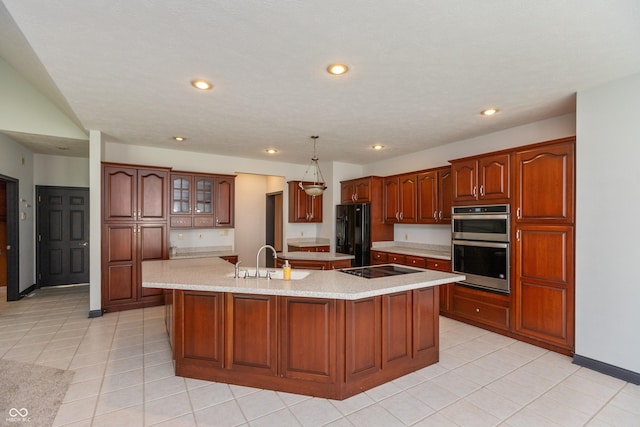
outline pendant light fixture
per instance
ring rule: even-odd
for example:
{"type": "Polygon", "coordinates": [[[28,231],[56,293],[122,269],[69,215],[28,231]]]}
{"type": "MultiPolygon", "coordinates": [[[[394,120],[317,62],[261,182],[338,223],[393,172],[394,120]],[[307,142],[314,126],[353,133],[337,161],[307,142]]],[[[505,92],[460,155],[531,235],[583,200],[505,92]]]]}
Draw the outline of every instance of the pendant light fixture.
{"type": "Polygon", "coordinates": [[[306,194],[315,197],[323,194],[324,190],[327,188],[318,163],[318,159],[316,155],[316,147],[318,136],[311,136],[314,145],[313,156],[309,165],[306,170],[302,180],[299,184],[299,187],[304,190],[306,194]],[[307,175],[312,167],[313,169],[313,181],[307,181],[307,175]]]}

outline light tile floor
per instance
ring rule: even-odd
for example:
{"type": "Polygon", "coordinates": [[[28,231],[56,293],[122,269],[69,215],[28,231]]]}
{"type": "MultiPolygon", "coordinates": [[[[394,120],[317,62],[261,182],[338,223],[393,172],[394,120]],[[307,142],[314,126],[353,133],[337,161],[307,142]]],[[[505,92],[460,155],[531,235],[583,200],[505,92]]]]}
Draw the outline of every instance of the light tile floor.
{"type": "Polygon", "coordinates": [[[54,426],[364,426],[368,427],[383,426],[640,426],[640,387],[572,364],[570,358],[446,318],[441,318],[441,351],[438,363],[343,401],[338,401],[176,377],[173,372],[170,348],[164,324],[163,306],[108,314],[88,320],[88,285],[37,290],[20,301],[7,303],[5,294],[0,294],[0,357],[76,371],[75,376],[57,415],[54,426]]]}

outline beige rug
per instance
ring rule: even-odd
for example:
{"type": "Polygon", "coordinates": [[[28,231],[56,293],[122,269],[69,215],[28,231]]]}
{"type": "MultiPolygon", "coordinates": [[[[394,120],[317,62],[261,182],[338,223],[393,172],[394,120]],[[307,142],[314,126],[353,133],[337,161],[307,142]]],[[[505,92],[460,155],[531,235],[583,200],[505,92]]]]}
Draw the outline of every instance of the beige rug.
{"type": "Polygon", "coordinates": [[[10,360],[0,359],[0,426],[39,426],[48,427],[52,425],[60,405],[73,378],[74,372],[38,365],[28,364],[10,360]]]}

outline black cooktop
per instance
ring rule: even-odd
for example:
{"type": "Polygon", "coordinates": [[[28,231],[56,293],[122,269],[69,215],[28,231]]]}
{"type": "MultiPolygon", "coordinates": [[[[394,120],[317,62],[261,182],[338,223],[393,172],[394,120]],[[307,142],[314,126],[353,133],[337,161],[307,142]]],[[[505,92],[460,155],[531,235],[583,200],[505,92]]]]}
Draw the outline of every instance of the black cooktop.
{"type": "Polygon", "coordinates": [[[421,272],[421,270],[413,269],[395,265],[388,265],[383,265],[369,266],[338,270],[341,272],[368,279],[386,277],[421,272]]]}

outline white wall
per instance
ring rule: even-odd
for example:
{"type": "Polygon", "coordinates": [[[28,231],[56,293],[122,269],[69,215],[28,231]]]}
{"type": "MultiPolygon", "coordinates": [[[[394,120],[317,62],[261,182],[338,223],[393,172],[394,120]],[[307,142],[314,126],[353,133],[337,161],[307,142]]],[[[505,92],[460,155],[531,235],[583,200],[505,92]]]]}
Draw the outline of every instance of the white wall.
{"type": "Polygon", "coordinates": [[[576,354],[640,373],[640,309],[640,287],[636,272],[639,254],[640,228],[635,227],[640,206],[640,112],[640,73],[629,77],[578,93],[577,104],[577,150],[576,291],[576,354]]]}
{"type": "Polygon", "coordinates": [[[5,135],[0,133],[0,174],[18,180],[18,190],[20,203],[19,208],[20,213],[25,213],[27,219],[20,219],[18,224],[19,232],[19,291],[21,292],[35,283],[35,251],[34,246],[35,220],[34,184],[33,180],[34,170],[33,156],[31,152],[5,135]]]}
{"type": "Polygon", "coordinates": [[[60,137],[65,138],[87,140],[87,133],[78,127],[59,109],[18,74],[4,59],[0,57],[0,98],[0,129],[17,132],[60,137]]]}
{"type": "MultiPolygon", "coordinates": [[[[575,135],[575,114],[569,114],[540,121],[437,147],[386,161],[365,165],[363,176],[372,175],[387,176],[396,174],[449,165],[449,161],[459,158],[501,150],[575,135]]],[[[394,240],[416,243],[426,243],[440,245],[451,245],[449,226],[439,225],[418,225],[396,224],[394,228],[394,240]]]]}
{"type": "Polygon", "coordinates": [[[87,158],[70,157],[34,154],[34,181],[35,185],[57,186],[78,187],[89,187],[89,162],[87,158]]]}

